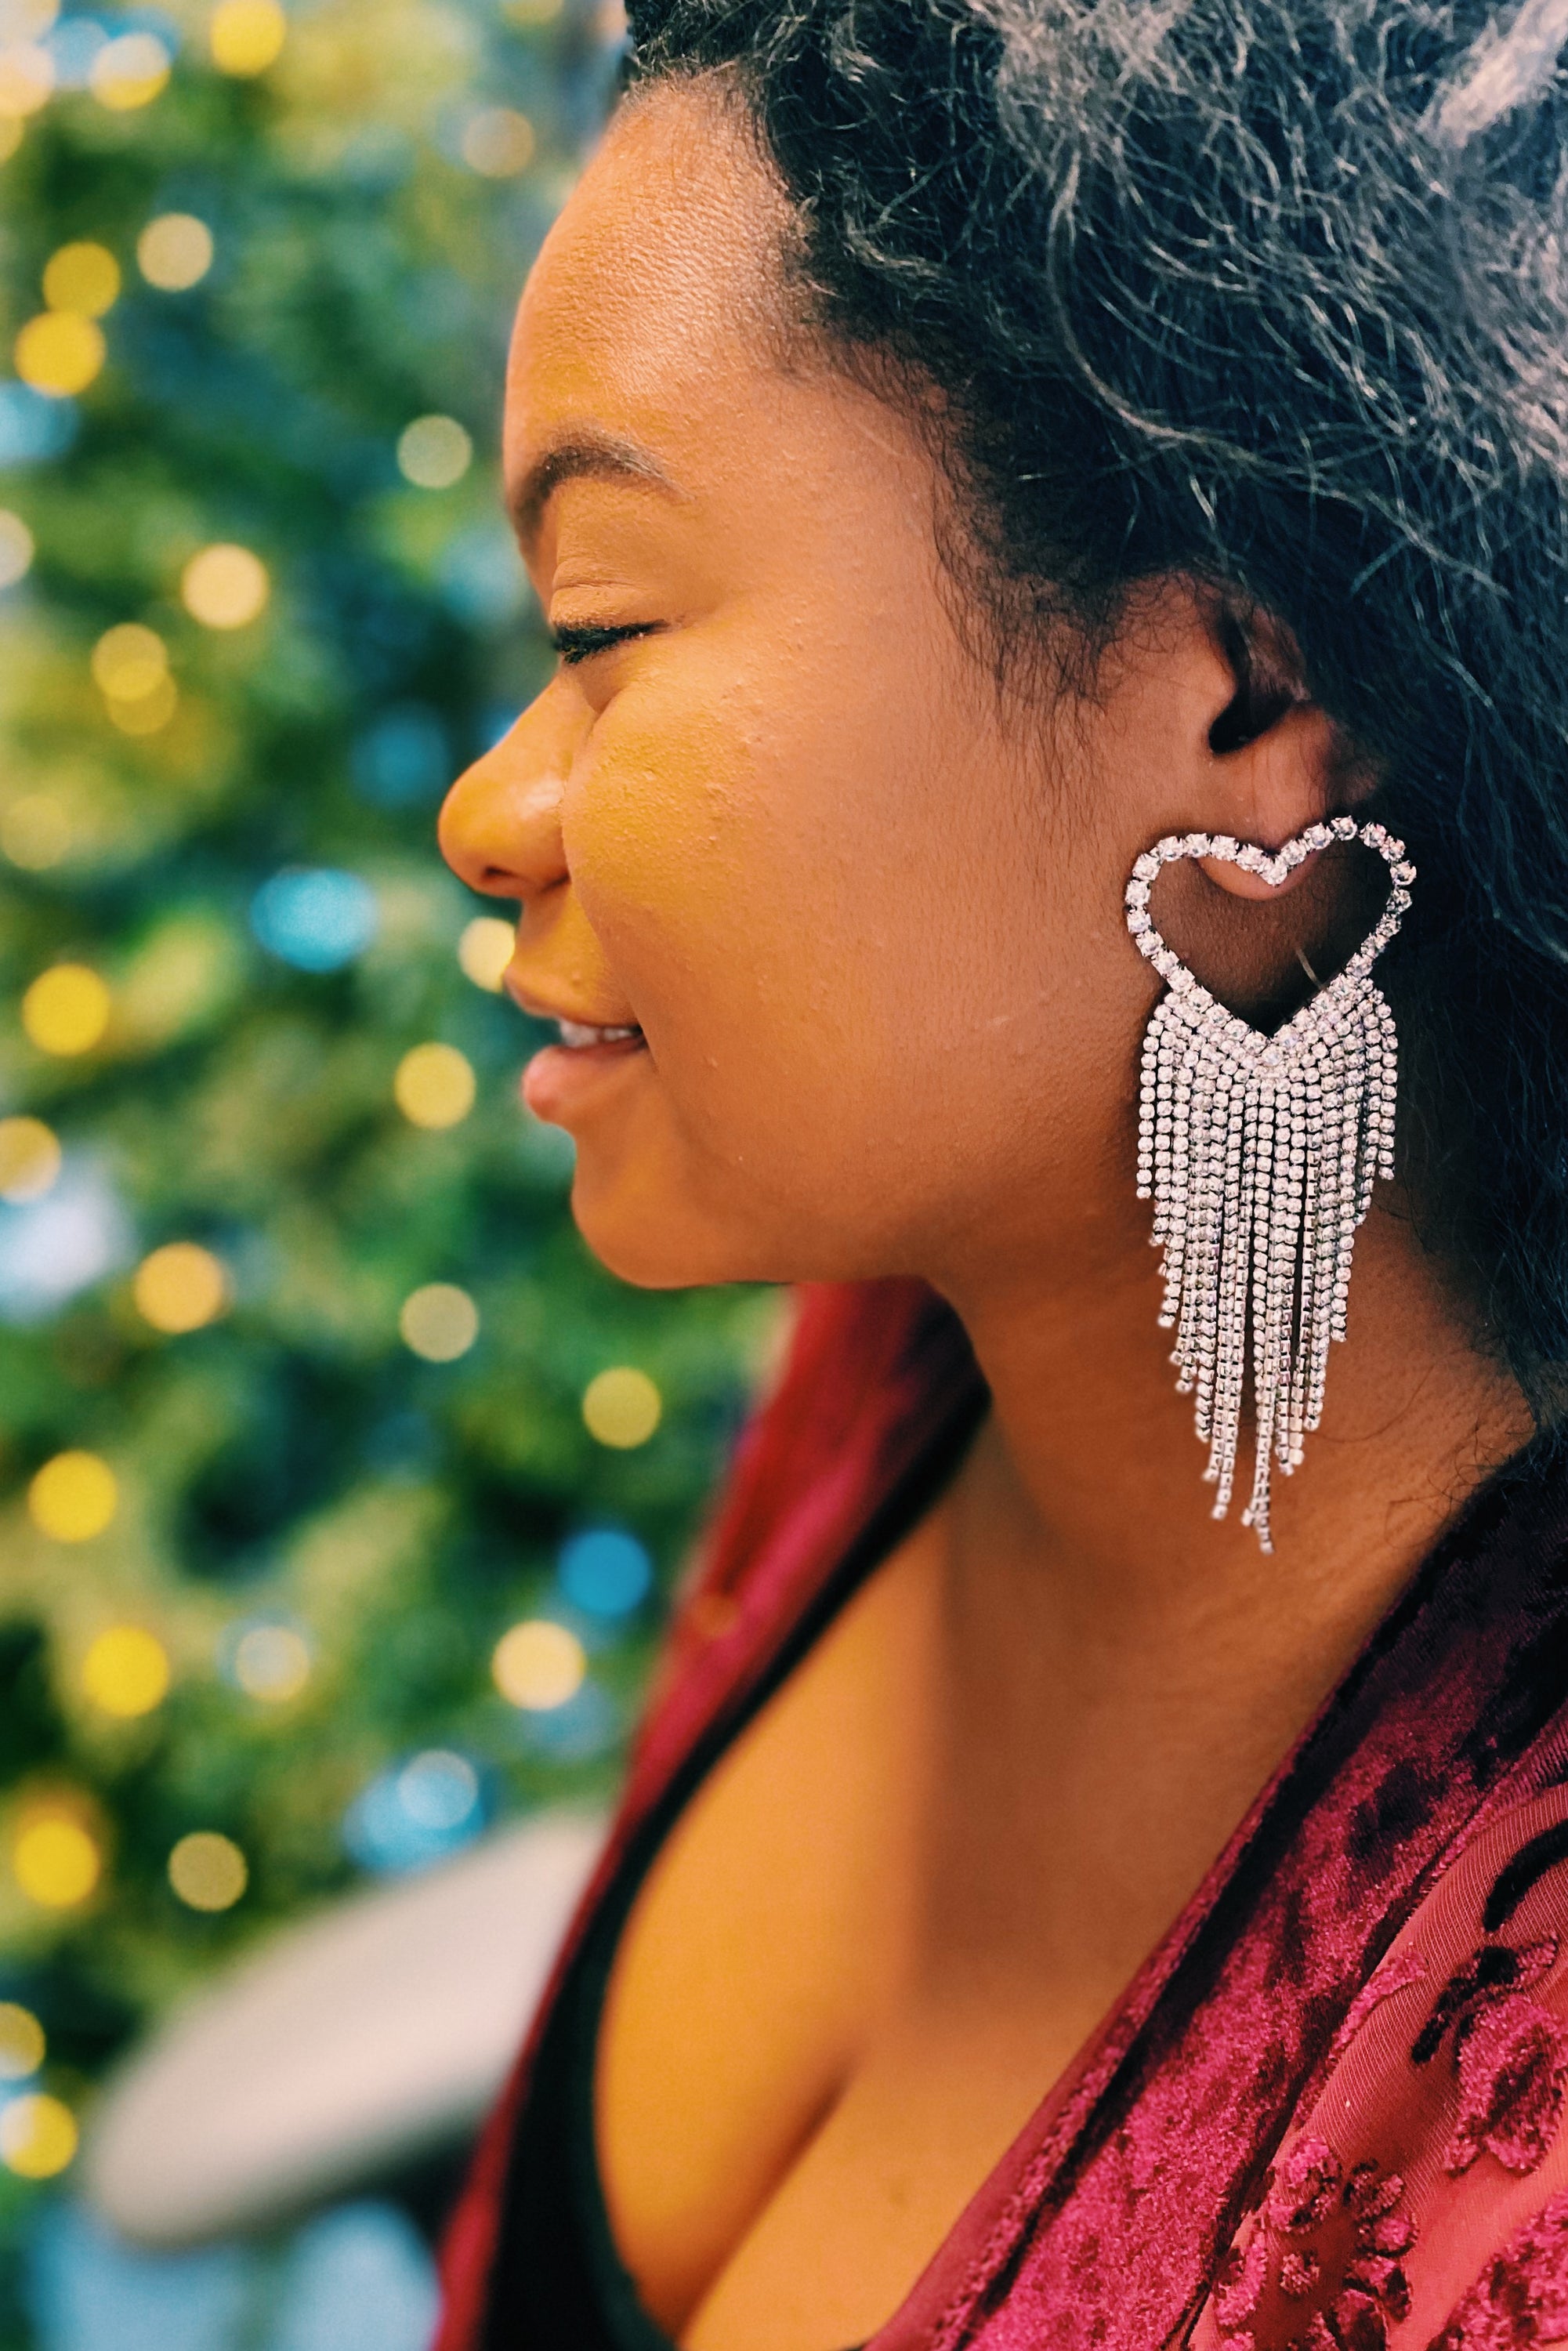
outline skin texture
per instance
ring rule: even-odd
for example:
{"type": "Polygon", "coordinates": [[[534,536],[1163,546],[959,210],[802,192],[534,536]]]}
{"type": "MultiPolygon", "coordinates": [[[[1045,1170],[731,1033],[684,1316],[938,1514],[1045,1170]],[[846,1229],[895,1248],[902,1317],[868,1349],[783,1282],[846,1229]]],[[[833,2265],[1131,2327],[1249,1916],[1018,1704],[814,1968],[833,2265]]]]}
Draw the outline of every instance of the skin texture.
{"type": "MultiPolygon", "coordinates": [[[[1216,755],[1208,733],[1238,692],[1211,607],[1177,580],[1141,594],[1088,699],[998,693],[936,553],[948,491],[915,422],[810,353],[783,364],[772,336],[782,200],[720,90],[659,89],[622,114],[552,233],[525,293],[507,382],[507,461],[533,577],[552,626],[644,631],[561,667],[507,737],[453,788],[442,846],[465,880],[523,910],[508,985],[531,1010],[642,1029],[646,1041],[536,1062],[529,1100],[577,1137],[576,1216],[605,1262],[641,1284],[922,1274],[958,1309],[992,1387],[995,1407],[956,1484],[713,1775],[643,1892],[617,1963],[597,2080],[601,2157],[617,2237],[652,2311],[694,2351],[836,2351],[884,2322],[992,2165],[1191,1891],[1271,1770],[1469,1489],[1529,1434],[1521,1400],[1479,1351],[1390,1186],[1360,1237],[1348,1343],[1334,1352],[1324,1427],[1275,1505],[1277,1557],[1208,1514],[1201,1454],[1155,1328],[1156,1268],[1131,1179],[1137,1049],[1158,986],[1124,935],[1120,895],[1134,857],[1164,831],[1200,827],[1275,845],[1363,789],[1350,752],[1304,695],[1244,747],[1216,755]]],[[[1275,894],[1226,865],[1166,876],[1155,915],[1182,953],[1242,1011],[1278,1002],[1304,953],[1320,972],[1362,919],[1364,878],[1343,852],[1275,894]]]]}

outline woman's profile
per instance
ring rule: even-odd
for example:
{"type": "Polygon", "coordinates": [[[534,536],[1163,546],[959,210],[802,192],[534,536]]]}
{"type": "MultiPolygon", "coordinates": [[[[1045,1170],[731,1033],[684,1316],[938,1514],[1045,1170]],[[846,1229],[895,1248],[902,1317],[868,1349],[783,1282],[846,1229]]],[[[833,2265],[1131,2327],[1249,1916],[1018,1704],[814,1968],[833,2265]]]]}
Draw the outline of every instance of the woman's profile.
{"type": "Polygon", "coordinates": [[[575,1216],[591,1248],[633,1283],[799,1285],[789,1358],[747,1437],[675,1622],[613,1837],[451,2233],[444,2351],[945,2351],[1102,2346],[1108,2351],[1484,2351],[1568,2340],[1568,1479],[1555,1431],[1568,1349],[1568,116],[1563,7],[1344,0],[642,0],[627,94],[523,294],[506,395],[509,496],[559,658],[543,693],[450,794],[442,846],[466,882],[522,909],[508,987],[561,1034],[528,1068],[527,1101],[576,1139],[575,1216]]]}

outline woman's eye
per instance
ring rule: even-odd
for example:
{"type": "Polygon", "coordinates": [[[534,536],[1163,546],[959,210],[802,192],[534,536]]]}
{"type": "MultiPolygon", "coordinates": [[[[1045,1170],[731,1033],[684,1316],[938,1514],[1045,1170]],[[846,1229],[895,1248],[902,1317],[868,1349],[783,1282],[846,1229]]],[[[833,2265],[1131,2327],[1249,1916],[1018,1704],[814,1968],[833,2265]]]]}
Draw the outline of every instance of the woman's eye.
{"type": "Polygon", "coordinates": [[[622,643],[651,633],[657,624],[652,622],[614,626],[562,624],[552,629],[550,634],[555,652],[565,666],[575,665],[622,643]]]}

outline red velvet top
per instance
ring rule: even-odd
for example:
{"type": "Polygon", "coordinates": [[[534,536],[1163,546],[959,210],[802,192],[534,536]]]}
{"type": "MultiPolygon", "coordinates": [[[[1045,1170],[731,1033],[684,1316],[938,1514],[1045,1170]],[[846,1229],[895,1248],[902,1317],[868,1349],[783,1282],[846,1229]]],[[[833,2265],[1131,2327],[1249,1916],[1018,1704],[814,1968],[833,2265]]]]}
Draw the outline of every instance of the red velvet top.
{"type": "MultiPolygon", "coordinates": [[[[988,2179],[870,2351],[1513,2351],[1568,2338],[1568,1471],[1539,1446],[1486,1489],[1424,1567],[1242,1823],[1179,1919],[988,2179]]],[[[809,1291],[783,1383],[745,1439],[701,1579],[680,1612],[612,1834],[513,2080],[486,2131],[445,2249],[445,2313],[434,2351],[582,2351],[568,2335],[517,2334],[490,2305],[506,2264],[508,2183],[528,2133],[537,2053],[585,1945],[640,1867],[638,1835],[690,1785],[948,1477],[984,1407],[984,1391],[956,1320],[917,1284],[809,1291]]]]}

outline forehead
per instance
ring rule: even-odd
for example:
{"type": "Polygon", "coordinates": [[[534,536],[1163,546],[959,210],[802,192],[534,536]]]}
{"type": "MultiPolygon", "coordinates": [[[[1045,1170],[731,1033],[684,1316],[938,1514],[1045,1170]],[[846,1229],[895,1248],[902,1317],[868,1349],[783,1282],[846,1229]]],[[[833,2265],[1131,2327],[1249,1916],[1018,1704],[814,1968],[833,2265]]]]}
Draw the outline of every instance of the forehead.
{"type": "Polygon", "coordinates": [[[785,201],[762,163],[738,110],[712,83],[667,84],[638,96],[618,117],[546,241],[523,295],[508,369],[507,436],[508,471],[518,473],[550,438],[575,424],[592,424],[670,448],[702,445],[717,416],[734,417],[737,379],[768,374],[768,329],[777,303],[777,255],[788,217],[785,201]]]}

